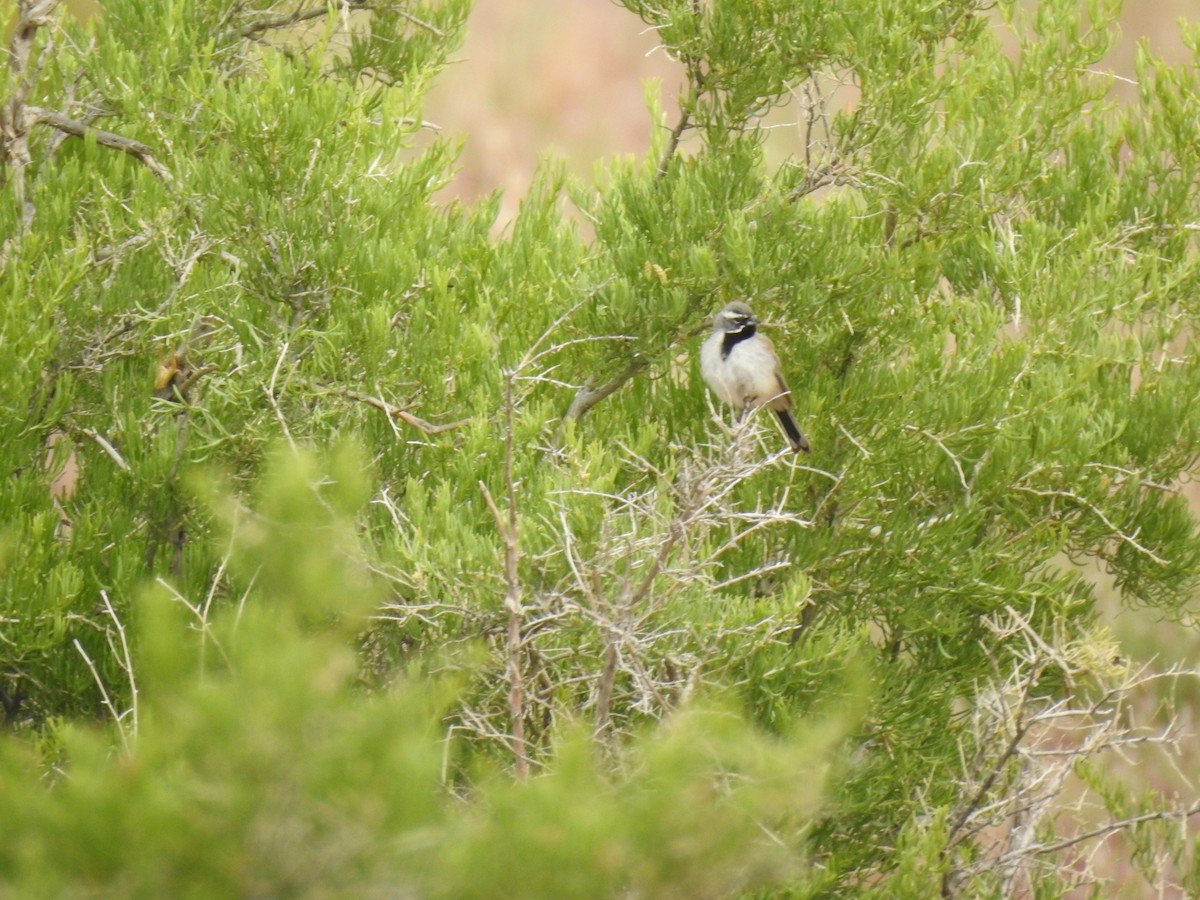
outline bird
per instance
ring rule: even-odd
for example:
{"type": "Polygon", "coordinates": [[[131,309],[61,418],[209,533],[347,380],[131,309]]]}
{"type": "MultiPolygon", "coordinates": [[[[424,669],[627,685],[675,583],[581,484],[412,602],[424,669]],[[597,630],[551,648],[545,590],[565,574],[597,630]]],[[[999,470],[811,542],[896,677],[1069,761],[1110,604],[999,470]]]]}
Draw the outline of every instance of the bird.
{"type": "Polygon", "coordinates": [[[779,359],[769,338],[758,332],[758,321],[748,304],[742,301],[731,301],[714,316],[712,333],[700,347],[700,371],[709,386],[720,400],[739,411],[768,404],[775,413],[792,450],[810,452],[810,445],[792,414],[793,400],[783,376],[779,359]]]}

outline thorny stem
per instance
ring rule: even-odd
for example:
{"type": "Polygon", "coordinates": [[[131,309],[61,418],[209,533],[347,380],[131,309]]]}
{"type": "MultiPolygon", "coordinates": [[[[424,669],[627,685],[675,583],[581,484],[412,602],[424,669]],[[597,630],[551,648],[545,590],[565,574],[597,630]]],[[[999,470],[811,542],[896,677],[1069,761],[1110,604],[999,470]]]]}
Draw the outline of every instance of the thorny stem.
{"type": "MultiPolygon", "coordinates": [[[[953,844],[955,837],[972,815],[983,803],[989,792],[1001,776],[1007,763],[1017,755],[1030,726],[1028,722],[1023,721],[1023,710],[1029,695],[1025,694],[1022,699],[1013,733],[1003,752],[999,756],[988,775],[980,785],[972,798],[965,806],[950,828],[947,843],[947,849],[953,844]]],[[[1041,667],[1034,667],[1026,681],[1026,691],[1032,688],[1042,673],[1041,667]]]]}
{"type": "MultiPolygon", "coordinates": [[[[1011,738],[972,798],[964,807],[950,828],[947,839],[940,855],[945,860],[957,846],[957,834],[981,808],[990,791],[1003,775],[1008,765],[1020,752],[1022,744],[1032,724],[1024,720],[1024,710],[1029,697],[1029,692],[1043,672],[1042,667],[1034,667],[1026,680],[1011,738]]],[[[954,897],[953,880],[956,873],[952,866],[947,867],[942,879],[941,897],[946,898],[954,897]]]]}
{"type": "MultiPolygon", "coordinates": [[[[1045,826],[1058,830],[1066,784],[1081,762],[1140,743],[1172,744],[1178,736],[1173,725],[1157,735],[1144,736],[1126,722],[1123,701],[1150,680],[1139,674],[1127,674],[1079,707],[1071,697],[1072,674],[1082,670],[1074,653],[1046,642],[1029,621],[1028,614],[1007,608],[1011,623],[997,621],[987,624],[1000,640],[1024,639],[1025,648],[1016,647],[1019,670],[1006,680],[997,669],[994,693],[980,692],[973,738],[977,750],[969,763],[964,759],[963,804],[953,817],[940,859],[943,870],[941,896],[952,897],[968,892],[975,877],[996,877],[1003,897],[1033,892],[1036,871],[1048,856],[1155,821],[1185,823],[1200,814],[1200,804],[1133,815],[1115,811],[1119,818],[1066,836],[1045,835],[1045,826]],[[1055,700],[1037,690],[1048,668],[1062,672],[1069,696],[1055,700]]],[[[1094,875],[1080,859],[1081,867],[1071,869],[1082,881],[1094,875]]],[[[1083,671],[1093,672],[1085,657],[1083,671]]]]}

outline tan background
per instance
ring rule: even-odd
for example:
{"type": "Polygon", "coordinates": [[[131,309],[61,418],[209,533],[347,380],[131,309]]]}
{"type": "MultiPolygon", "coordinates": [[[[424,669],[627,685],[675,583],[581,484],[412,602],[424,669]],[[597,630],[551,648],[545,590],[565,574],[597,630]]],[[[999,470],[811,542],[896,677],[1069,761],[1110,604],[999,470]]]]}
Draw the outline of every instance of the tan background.
{"type": "MultiPolygon", "coordinates": [[[[503,188],[502,222],[510,219],[529,184],[540,154],[552,153],[563,158],[572,173],[587,178],[596,162],[616,154],[647,152],[650,123],[642,88],[645,79],[662,79],[662,105],[670,112],[682,81],[682,68],[657,48],[656,35],[638,18],[611,0],[476,0],[465,43],[428,98],[424,115],[447,133],[465,138],[458,176],[444,196],[468,200],[503,188]]],[[[1200,22],[1200,0],[1129,0],[1121,20],[1122,39],[1108,61],[1116,73],[1131,78],[1136,42],[1144,37],[1154,50],[1175,63],[1189,58],[1176,23],[1185,16],[1200,22]]],[[[771,121],[781,125],[780,146],[786,141],[787,108],[773,115],[771,121]]],[[[1130,96],[1131,86],[1119,87],[1117,95],[1130,96]]]]}

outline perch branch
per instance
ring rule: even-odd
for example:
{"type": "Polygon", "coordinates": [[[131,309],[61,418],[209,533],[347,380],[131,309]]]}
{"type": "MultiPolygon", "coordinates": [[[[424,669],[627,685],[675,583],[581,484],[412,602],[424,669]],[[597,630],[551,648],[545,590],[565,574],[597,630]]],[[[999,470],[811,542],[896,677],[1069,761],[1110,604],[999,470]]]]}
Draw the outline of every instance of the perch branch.
{"type": "Polygon", "coordinates": [[[644,370],[648,365],[648,358],[638,356],[634,358],[625,369],[608,381],[598,386],[586,385],[580,387],[567,412],[565,418],[570,419],[580,419],[593,407],[614,393],[644,370]]]}

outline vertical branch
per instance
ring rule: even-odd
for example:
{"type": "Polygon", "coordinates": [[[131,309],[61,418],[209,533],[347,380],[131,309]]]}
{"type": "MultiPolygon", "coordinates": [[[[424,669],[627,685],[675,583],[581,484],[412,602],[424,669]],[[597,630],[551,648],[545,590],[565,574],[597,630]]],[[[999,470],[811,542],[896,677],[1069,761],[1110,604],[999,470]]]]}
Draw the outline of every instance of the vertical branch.
{"type": "Polygon", "coordinates": [[[13,93],[0,104],[0,145],[4,167],[12,172],[14,197],[21,212],[21,229],[26,230],[32,221],[34,211],[26,196],[26,167],[31,160],[28,142],[31,119],[27,105],[29,92],[35,80],[35,74],[31,69],[31,58],[37,32],[48,23],[59,0],[19,0],[18,17],[8,48],[9,67],[13,75],[13,93]]]}
{"type": "MultiPolygon", "coordinates": [[[[681,56],[688,78],[688,95],[680,98],[680,118],[670,132],[667,145],[657,168],[657,175],[660,179],[667,174],[671,162],[676,155],[683,135],[689,128],[693,127],[693,114],[705,89],[705,76],[702,67],[702,60],[690,54],[681,56]]],[[[698,19],[703,15],[701,3],[697,0],[693,0],[691,7],[691,14],[698,19]]]]}
{"type": "Polygon", "coordinates": [[[514,387],[515,371],[507,371],[505,389],[504,475],[507,513],[500,510],[485,483],[480,480],[479,485],[504,543],[506,593],[504,605],[508,615],[506,635],[509,716],[515,755],[515,766],[518,777],[525,778],[529,773],[528,748],[525,733],[525,693],[521,670],[522,627],[524,614],[518,568],[520,554],[515,485],[513,469],[514,443],[514,387]]]}
{"type": "Polygon", "coordinates": [[[604,650],[603,663],[597,690],[595,722],[593,733],[598,738],[609,725],[611,714],[611,703],[619,661],[618,636],[610,630],[603,634],[604,650]]]}
{"type": "Polygon", "coordinates": [[[661,178],[667,174],[671,162],[676,154],[684,132],[691,126],[691,110],[689,104],[695,101],[698,94],[693,91],[687,102],[682,104],[680,117],[675,126],[671,130],[666,147],[657,169],[657,175],[661,178]]]}

